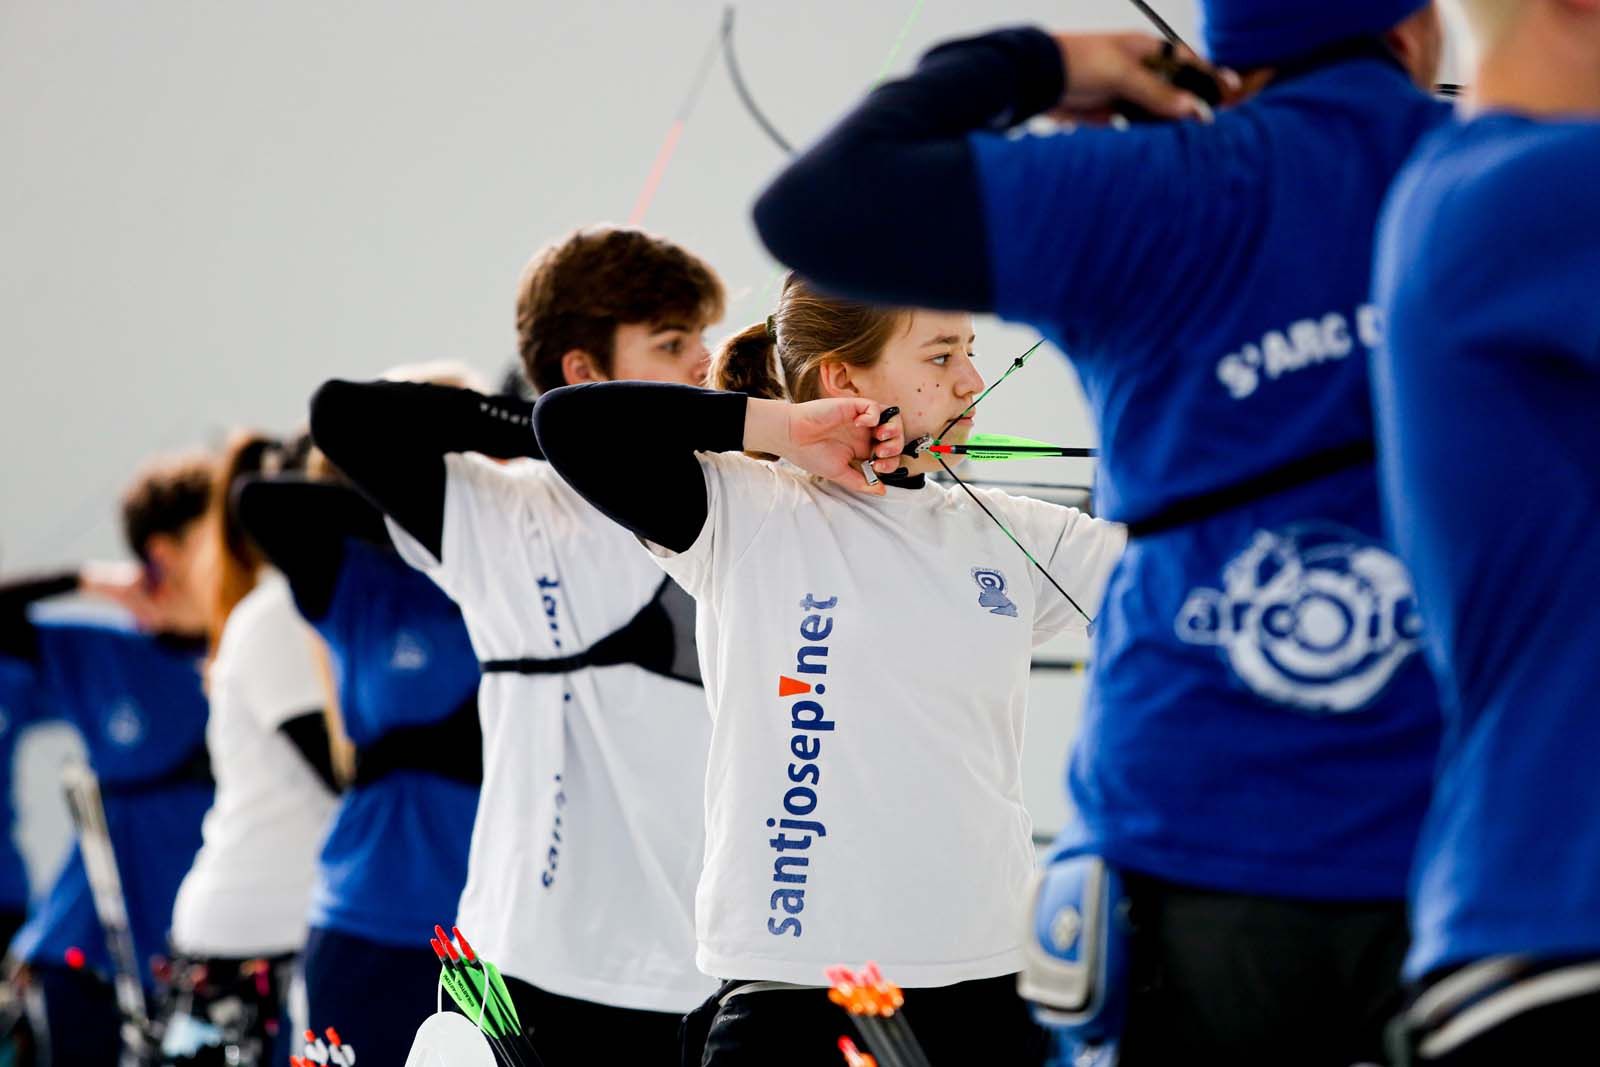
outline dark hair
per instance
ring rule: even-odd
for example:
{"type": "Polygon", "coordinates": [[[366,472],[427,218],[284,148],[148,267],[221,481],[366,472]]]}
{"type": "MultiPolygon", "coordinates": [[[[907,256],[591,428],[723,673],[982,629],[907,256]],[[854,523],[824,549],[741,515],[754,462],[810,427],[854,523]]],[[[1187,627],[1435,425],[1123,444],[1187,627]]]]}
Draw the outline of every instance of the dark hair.
{"type": "Polygon", "coordinates": [[[537,395],[528,380],[520,361],[513,361],[506,366],[499,381],[498,390],[500,394],[518,397],[530,401],[537,399],[537,395]]]}
{"type": "Polygon", "coordinates": [[[215,459],[207,453],[191,453],[155,460],[143,467],[122,495],[120,506],[124,538],[129,549],[148,564],[148,544],[157,535],[179,536],[192,524],[204,516],[211,496],[215,459]]]}
{"type": "Polygon", "coordinates": [[[539,394],[566,384],[562,366],[563,355],[576,348],[588,352],[605,374],[610,374],[617,326],[640,323],[655,325],[681,319],[692,326],[720,319],[726,300],[721,282],[707,263],[675,244],[635,229],[596,227],[580,230],[537,253],[525,269],[518,290],[516,317],[519,351],[527,379],[539,394]]]}
{"type": "Polygon", "coordinates": [[[826,295],[791,273],[784,283],[775,313],[767,320],[753,325],[724,341],[713,358],[709,379],[713,388],[739,392],[755,397],[803,402],[821,397],[820,376],[823,365],[835,361],[865,368],[876,363],[895,330],[908,321],[907,309],[881,307],[826,295]]]}

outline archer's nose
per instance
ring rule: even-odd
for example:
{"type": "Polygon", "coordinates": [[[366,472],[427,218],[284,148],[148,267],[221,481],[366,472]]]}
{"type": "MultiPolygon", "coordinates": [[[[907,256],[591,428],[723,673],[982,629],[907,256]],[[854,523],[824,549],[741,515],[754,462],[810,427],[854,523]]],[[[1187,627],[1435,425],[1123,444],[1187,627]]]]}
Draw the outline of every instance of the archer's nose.
{"type": "Polygon", "coordinates": [[[955,395],[959,398],[964,399],[977,395],[984,388],[984,379],[969,355],[963,354],[958,357],[959,362],[954,387],[955,395]]]}

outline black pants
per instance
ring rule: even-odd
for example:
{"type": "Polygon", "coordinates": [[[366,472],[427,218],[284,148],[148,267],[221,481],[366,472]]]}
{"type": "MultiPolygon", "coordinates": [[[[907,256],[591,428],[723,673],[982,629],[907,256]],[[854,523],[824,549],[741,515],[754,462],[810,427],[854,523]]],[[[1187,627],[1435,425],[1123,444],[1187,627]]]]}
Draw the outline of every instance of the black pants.
{"type": "Polygon", "coordinates": [[[1134,934],[1129,1010],[1118,1062],[1121,1067],[1166,1067],[1171,1064],[1226,1063],[1233,1067],[1343,1067],[1362,1062],[1384,1063],[1384,1029],[1405,1002],[1399,972],[1408,943],[1404,902],[1344,903],[1298,901],[1193,890],[1139,876],[1129,876],[1134,934]]]}
{"type": "Polygon", "coordinates": [[[533,1044],[546,1067],[594,1067],[600,1063],[630,1067],[669,1067],[677,1061],[678,1031],[682,1017],[676,1013],[621,1008],[557,995],[505,975],[504,980],[524,1028],[531,1032],[533,1044]]]}
{"type": "Polygon", "coordinates": [[[0,909],[0,957],[5,954],[6,948],[25,921],[26,913],[20,910],[0,909]]]}
{"type": "MultiPolygon", "coordinates": [[[[313,928],[307,940],[303,963],[311,1029],[320,1035],[331,1025],[356,1051],[361,1062],[376,1067],[401,1067],[405,1062],[419,1026],[435,1012],[440,963],[427,946],[393,947],[332,930],[313,928]]],[[[452,1002],[447,994],[443,1002],[448,1010],[452,1002]]]]}
{"type": "MultiPolygon", "coordinates": [[[[841,1036],[851,1036],[862,1050],[882,1056],[880,1048],[854,1026],[844,1010],[830,1001],[826,990],[764,990],[722,998],[747,982],[728,982],[684,1021],[682,1067],[816,1067],[844,1062],[837,1044],[841,1036]]],[[[1044,1063],[1047,1050],[1046,1038],[1017,994],[1015,974],[942,987],[906,990],[905,1017],[917,1042],[935,1067],[1035,1067],[1044,1063]]]]}
{"type": "Polygon", "coordinates": [[[116,1067],[121,1054],[120,1014],[112,986],[88,972],[51,964],[31,964],[27,1000],[35,1053],[35,1063],[40,1067],[116,1067]]]}

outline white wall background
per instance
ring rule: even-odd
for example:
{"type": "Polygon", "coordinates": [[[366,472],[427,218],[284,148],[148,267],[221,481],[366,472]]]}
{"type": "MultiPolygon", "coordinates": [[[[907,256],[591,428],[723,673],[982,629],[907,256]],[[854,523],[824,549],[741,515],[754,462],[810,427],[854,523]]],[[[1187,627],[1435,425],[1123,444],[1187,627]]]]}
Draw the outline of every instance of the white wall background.
{"type": "MultiPolygon", "coordinates": [[[[347,0],[334,4],[248,0],[74,1],[0,4],[0,483],[0,571],[119,554],[112,496],[141,457],[248,425],[287,429],[303,417],[307,395],[325,377],[371,375],[394,363],[451,356],[495,375],[515,351],[511,300],[519,268],[538,246],[580,223],[625,219],[722,16],[717,1],[347,0]]],[[[979,5],[951,0],[749,0],[738,7],[738,55],[756,98],[791,141],[809,140],[871,83],[913,14],[891,69],[903,70],[933,41],[1002,24],[1029,22],[1064,28],[1141,27],[1126,0],[1026,1],[979,5]]],[[[782,158],[738,105],[724,70],[713,70],[645,223],[701,253],[725,275],[732,309],[716,337],[767,314],[760,297],[774,270],[751,233],[747,205],[782,158]]],[[[1040,354],[1022,386],[1003,389],[985,406],[988,426],[1070,442],[1091,442],[1077,382],[1062,361],[1040,354]]],[[[1061,818],[1059,770],[1081,682],[1050,679],[1035,708],[1028,791],[1044,827],[1061,818]]],[[[1027,332],[980,323],[980,349],[994,373],[1033,339],[1027,332]]],[[[1070,462],[1005,470],[1008,476],[1085,481],[1089,465],[1070,462]]],[[[1193,0],[1159,0],[1172,24],[1193,37],[1193,0]]]]}

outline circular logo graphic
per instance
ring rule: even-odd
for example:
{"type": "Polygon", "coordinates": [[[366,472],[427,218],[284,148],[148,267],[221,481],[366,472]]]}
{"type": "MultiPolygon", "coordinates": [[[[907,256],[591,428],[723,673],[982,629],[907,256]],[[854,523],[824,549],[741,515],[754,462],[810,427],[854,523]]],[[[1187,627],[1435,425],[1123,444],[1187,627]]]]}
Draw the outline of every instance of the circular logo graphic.
{"type": "Polygon", "coordinates": [[[145,723],[141,712],[137,705],[129,701],[124,701],[114,707],[105,720],[105,731],[108,738],[114,743],[123,747],[131,747],[137,744],[143,739],[145,732],[145,723]]]}
{"type": "Polygon", "coordinates": [[[1003,573],[996,568],[986,567],[973,567],[971,574],[979,589],[979,605],[989,610],[991,614],[1017,618],[1018,610],[1014,603],[1006,594],[1007,583],[1003,573]]]}
{"type": "Polygon", "coordinates": [[[1175,623],[1179,637],[1189,643],[1221,646],[1234,673],[1255,693],[1273,701],[1316,713],[1343,713],[1362,709],[1380,692],[1419,643],[1420,619],[1410,578],[1397,557],[1353,531],[1331,526],[1299,526],[1257,533],[1248,547],[1224,567],[1222,589],[1198,588],[1190,592],[1175,623]]]}

